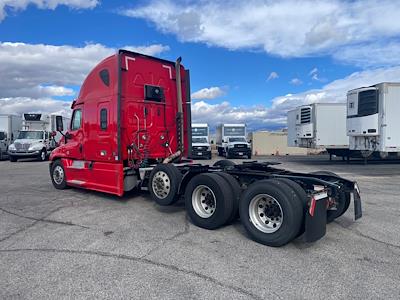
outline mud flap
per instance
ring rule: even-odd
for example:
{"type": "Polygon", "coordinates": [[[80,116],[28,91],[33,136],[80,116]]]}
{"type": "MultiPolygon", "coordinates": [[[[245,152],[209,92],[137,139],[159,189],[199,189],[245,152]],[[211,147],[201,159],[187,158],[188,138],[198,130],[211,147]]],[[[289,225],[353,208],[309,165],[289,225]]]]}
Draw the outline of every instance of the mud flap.
{"type": "Polygon", "coordinates": [[[354,190],[352,194],[353,196],[354,202],[354,206],[355,220],[356,220],[362,217],[362,209],[361,202],[360,191],[357,184],[355,182],[354,189],[354,190]]]}
{"type": "Polygon", "coordinates": [[[314,242],[318,240],[323,237],[326,233],[327,213],[327,197],[319,198],[318,196],[314,196],[311,200],[309,208],[306,213],[305,226],[305,242],[314,242]]]}

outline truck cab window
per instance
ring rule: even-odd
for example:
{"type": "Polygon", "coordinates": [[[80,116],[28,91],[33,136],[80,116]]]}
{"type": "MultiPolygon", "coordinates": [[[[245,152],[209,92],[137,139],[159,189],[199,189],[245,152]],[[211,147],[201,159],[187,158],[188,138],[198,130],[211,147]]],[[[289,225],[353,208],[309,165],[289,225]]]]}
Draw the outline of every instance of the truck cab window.
{"type": "Polygon", "coordinates": [[[82,113],[80,109],[78,109],[74,111],[71,123],[71,130],[73,131],[81,128],[82,114],[82,113]]]}
{"type": "Polygon", "coordinates": [[[104,69],[100,71],[99,75],[103,83],[107,86],[109,86],[110,82],[110,78],[109,71],[106,69],[104,69]]]}
{"type": "Polygon", "coordinates": [[[104,108],[100,110],[100,126],[101,130],[107,130],[107,109],[104,108]]]}

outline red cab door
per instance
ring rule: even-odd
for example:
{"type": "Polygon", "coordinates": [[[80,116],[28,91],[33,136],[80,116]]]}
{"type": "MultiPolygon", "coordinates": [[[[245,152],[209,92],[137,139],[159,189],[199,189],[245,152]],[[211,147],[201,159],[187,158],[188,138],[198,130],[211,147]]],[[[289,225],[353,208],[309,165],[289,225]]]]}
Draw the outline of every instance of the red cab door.
{"type": "Polygon", "coordinates": [[[83,146],[84,134],[82,126],[83,122],[82,117],[83,119],[83,111],[81,105],[76,105],[78,106],[74,109],[72,117],[66,145],[66,153],[68,157],[74,160],[83,160],[83,146]]]}

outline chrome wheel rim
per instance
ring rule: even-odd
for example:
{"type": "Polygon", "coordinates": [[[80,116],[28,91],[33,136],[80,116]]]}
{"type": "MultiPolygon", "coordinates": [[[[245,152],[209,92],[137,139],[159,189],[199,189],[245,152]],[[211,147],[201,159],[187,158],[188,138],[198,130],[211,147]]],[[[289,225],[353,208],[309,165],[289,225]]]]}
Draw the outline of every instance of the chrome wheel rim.
{"type": "Polygon", "coordinates": [[[265,194],[259,194],[254,197],[250,202],[249,207],[249,214],[250,220],[254,225],[257,229],[265,233],[273,233],[277,231],[281,226],[283,222],[283,211],[278,201],[273,197],[269,195],[265,194]]]}
{"type": "Polygon", "coordinates": [[[46,157],[46,154],[43,150],[41,153],[41,160],[44,161],[46,157]]]}
{"type": "Polygon", "coordinates": [[[208,187],[204,185],[200,185],[196,187],[192,193],[192,206],[197,215],[198,215],[202,218],[210,218],[215,212],[216,208],[216,204],[217,204],[215,195],[212,190],[208,187]]]}
{"type": "Polygon", "coordinates": [[[62,167],[60,166],[56,166],[53,171],[53,179],[56,184],[59,185],[63,182],[64,178],[64,171],[62,167]]]}
{"type": "Polygon", "coordinates": [[[152,183],[152,188],[155,195],[160,199],[164,199],[168,196],[170,192],[171,184],[169,176],[163,171],[159,171],[154,175],[152,183]]]}

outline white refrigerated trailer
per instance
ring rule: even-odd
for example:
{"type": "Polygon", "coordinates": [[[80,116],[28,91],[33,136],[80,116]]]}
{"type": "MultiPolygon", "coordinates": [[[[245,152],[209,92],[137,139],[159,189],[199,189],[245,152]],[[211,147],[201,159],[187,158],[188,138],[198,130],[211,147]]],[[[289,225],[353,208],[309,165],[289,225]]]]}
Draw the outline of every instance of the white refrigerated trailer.
{"type": "Polygon", "coordinates": [[[351,90],[347,93],[347,135],[349,136],[350,148],[353,151],[359,151],[365,159],[372,156],[383,158],[390,157],[396,158],[400,157],[400,83],[394,83],[384,82],[369,87],[365,87],[351,90]]]}
{"type": "Polygon", "coordinates": [[[0,114],[0,160],[2,160],[7,153],[9,145],[13,143],[14,139],[18,136],[19,129],[21,128],[21,124],[22,120],[21,116],[4,114],[0,114]]]}
{"type": "Polygon", "coordinates": [[[349,147],[349,140],[346,133],[346,103],[315,103],[308,105],[304,105],[289,111],[287,116],[288,130],[288,146],[293,147],[297,147],[326,150],[330,155],[342,156],[344,158],[350,156],[349,147]]]}

